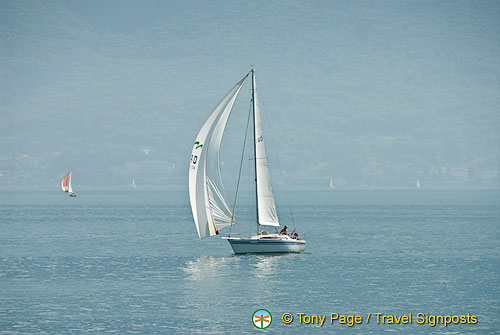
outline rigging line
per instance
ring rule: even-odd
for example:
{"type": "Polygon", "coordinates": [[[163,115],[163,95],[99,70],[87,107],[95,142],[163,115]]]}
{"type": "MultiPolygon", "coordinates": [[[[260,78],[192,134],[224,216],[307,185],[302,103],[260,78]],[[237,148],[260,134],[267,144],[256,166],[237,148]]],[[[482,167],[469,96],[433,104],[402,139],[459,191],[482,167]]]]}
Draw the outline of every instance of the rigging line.
{"type": "MultiPolygon", "coordinates": [[[[266,113],[263,113],[267,123],[267,127],[269,131],[271,140],[271,148],[274,153],[278,166],[280,172],[280,176],[282,180],[285,180],[285,178],[282,171],[280,162],[278,152],[275,147],[274,138],[275,138],[273,134],[271,124],[269,121],[268,112],[264,112],[266,113]]],[[[292,223],[293,228],[295,231],[295,223],[292,210],[291,209],[290,203],[287,190],[286,191],[286,187],[284,187],[284,192],[288,209],[292,223]]],[[[261,109],[267,110],[267,109],[264,102],[262,102],[266,99],[262,99],[258,102],[263,108],[261,109]]],[[[262,98],[262,94],[260,94],[261,96],[262,98]]]]}
{"type": "Polygon", "coordinates": [[[242,154],[241,158],[239,171],[234,202],[231,217],[230,225],[230,229],[229,236],[231,233],[232,225],[234,221],[234,217],[237,200],[238,192],[240,183],[242,167],[243,163],[245,150],[246,142],[248,131],[251,112],[251,104],[250,106],[247,121],[246,129],[243,144],[242,154]]]}

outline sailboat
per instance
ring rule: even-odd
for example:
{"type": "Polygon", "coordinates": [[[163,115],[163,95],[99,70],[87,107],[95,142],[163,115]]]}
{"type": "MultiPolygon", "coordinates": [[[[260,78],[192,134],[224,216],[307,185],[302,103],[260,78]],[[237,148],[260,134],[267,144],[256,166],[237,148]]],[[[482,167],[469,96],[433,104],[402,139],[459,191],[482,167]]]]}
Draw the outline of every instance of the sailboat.
{"type": "Polygon", "coordinates": [[[332,176],[330,179],[330,188],[333,189],[335,188],[334,182],[332,176]]]}
{"type": "Polygon", "coordinates": [[[416,182],[416,188],[419,189],[421,188],[421,185],[419,179],[417,179],[416,182]]]}
{"type": "Polygon", "coordinates": [[[70,197],[76,197],[76,193],[74,192],[72,188],[71,177],[71,171],[67,173],[62,180],[61,185],[63,192],[68,193],[70,197]]]}
{"type": "Polygon", "coordinates": [[[194,221],[200,238],[218,235],[220,229],[230,226],[236,223],[233,212],[224,198],[224,188],[220,169],[219,152],[222,139],[228,118],[237,97],[246,79],[251,75],[252,83],[251,111],[253,118],[253,138],[255,181],[256,215],[257,234],[247,238],[229,236],[225,237],[236,254],[245,253],[278,253],[301,252],[306,248],[306,241],[295,235],[291,237],[286,234],[278,234],[279,222],[271,182],[258,101],[254,68],[234,86],[213,111],[201,128],[195,140],[191,156],[189,174],[189,188],[190,200],[194,221]],[[262,228],[274,228],[277,233],[269,233],[262,228]]]}

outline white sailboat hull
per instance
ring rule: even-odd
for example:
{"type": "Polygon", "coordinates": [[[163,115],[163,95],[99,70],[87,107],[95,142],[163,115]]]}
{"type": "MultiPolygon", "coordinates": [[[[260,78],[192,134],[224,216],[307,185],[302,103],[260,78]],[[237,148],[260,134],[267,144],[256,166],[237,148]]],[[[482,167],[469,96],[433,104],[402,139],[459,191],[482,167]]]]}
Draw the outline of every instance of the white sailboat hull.
{"type": "Polygon", "coordinates": [[[273,235],[258,235],[247,238],[236,238],[230,237],[226,238],[230,244],[235,254],[254,253],[299,253],[305,250],[306,245],[306,241],[302,240],[293,239],[286,235],[271,234],[273,235]]]}

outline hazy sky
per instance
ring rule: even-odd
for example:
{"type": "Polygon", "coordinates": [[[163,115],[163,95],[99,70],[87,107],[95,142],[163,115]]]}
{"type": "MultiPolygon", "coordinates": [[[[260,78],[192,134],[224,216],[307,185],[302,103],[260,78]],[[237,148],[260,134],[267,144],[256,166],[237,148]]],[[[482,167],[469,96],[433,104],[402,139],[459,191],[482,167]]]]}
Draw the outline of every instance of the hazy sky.
{"type": "Polygon", "coordinates": [[[62,0],[62,5],[78,17],[86,22],[95,30],[101,32],[121,33],[128,34],[133,33],[138,29],[152,25],[168,21],[177,16],[184,15],[188,12],[197,11],[202,11],[207,5],[207,1],[175,1],[153,0],[142,1],[132,0],[110,0],[106,1],[92,0],[85,1],[71,0],[62,0]]]}

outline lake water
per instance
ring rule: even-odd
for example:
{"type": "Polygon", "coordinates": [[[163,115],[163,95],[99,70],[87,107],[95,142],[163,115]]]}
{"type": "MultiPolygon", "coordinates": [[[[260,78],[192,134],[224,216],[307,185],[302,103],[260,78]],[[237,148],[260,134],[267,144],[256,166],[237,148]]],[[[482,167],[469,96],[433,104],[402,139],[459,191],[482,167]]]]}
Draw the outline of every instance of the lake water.
{"type": "MultiPolygon", "coordinates": [[[[164,192],[110,192],[81,191],[74,200],[58,192],[0,192],[0,334],[175,334],[194,333],[213,334],[268,333],[285,334],[348,333],[357,334],[395,332],[418,334],[491,334],[500,331],[500,193],[496,191],[335,191],[329,192],[289,192],[285,207],[278,196],[278,207],[283,223],[305,235],[308,244],[305,253],[282,255],[234,255],[228,243],[218,237],[198,240],[186,193],[164,192]],[[432,315],[476,315],[478,322],[474,324],[417,324],[417,312],[432,315]],[[252,323],[252,314],[263,307],[272,314],[272,324],[266,330],[258,330],[252,323]],[[374,312],[389,315],[412,315],[412,324],[377,324],[374,312]],[[351,326],[330,322],[331,313],[362,316],[364,323],[351,326]],[[324,325],[300,323],[298,313],[327,316],[324,325]],[[290,325],[282,322],[282,314],[289,312],[295,318],[290,325]],[[286,214],[291,208],[293,221],[286,214]],[[366,323],[368,312],[372,318],[366,323]]],[[[238,211],[240,222],[252,221],[253,208],[244,207],[238,211]]],[[[255,224],[239,223],[242,233],[254,233],[255,224]]]]}

